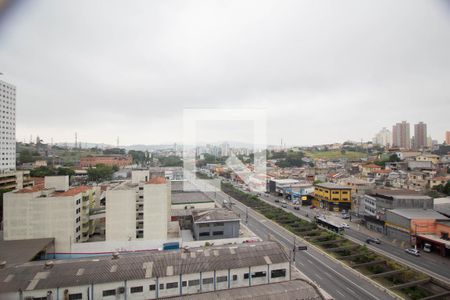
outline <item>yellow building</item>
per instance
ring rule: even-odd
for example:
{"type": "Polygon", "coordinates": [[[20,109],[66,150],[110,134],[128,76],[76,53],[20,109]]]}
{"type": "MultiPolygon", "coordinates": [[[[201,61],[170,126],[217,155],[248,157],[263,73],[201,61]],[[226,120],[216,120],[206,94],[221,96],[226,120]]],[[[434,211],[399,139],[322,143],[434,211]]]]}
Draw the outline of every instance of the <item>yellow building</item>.
{"type": "Polygon", "coordinates": [[[352,199],[351,194],[351,187],[344,186],[338,185],[331,183],[321,183],[315,185],[313,204],[317,207],[325,208],[329,210],[338,211],[344,210],[349,211],[351,208],[352,199]]]}

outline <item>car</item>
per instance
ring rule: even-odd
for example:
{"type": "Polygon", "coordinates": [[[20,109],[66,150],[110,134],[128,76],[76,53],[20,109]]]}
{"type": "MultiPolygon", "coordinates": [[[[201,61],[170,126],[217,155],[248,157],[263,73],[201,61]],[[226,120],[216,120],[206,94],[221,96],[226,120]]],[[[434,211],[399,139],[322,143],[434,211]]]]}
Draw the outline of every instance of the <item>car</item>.
{"type": "Polygon", "coordinates": [[[350,226],[346,223],[342,223],[341,226],[345,228],[350,228],[350,226]]]}
{"type": "Polygon", "coordinates": [[[366,243],[370,244],[371,243],[381,244],[381,241],[377,238],[369,237],[366,239],[366,243]]]}
{"type": "Polygon", "coordinates": [[[349,219],[350,217],[350,215],[348,214],[342,214],[342,219],[349,219]]]}
{"type": "Polygon", "coordinates": [[[416,256],[420,256],[420,254],[419,250],[412,248],[409,248],[405,249],[405,251],[406,252],[410,254],[416,256]]]}
{"type": "Polygon", "coordinates": [[[283,203],[281,205],[282,208],[287,208],[287,204],[283,203]]]}
{"type": "Polygon", "coordinates": [[[316,205],[312,205],[308,208],[313,209],[317,208],[314,206],[316,205]]]}
{"type": "Polygon", "coordinates": [[[298,205],[294,205],[294,209],[296,210],[300,210],[300,206],[298,205]]]}
{"type": "Polygon", "coordinates": [[[280,201],[277,197],[274,201],[278,203],[279,201],[280,203],[280,201]]]}

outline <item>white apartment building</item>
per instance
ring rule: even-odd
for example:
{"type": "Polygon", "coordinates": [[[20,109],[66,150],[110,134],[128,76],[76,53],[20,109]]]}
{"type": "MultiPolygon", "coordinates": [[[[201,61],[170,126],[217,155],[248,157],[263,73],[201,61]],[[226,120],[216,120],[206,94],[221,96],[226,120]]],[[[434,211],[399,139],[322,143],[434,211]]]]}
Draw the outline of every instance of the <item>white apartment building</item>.
{"type": "Polygon", "coordinates": [[[387,128],[383,127],[375,136],[373,139],[373,143],[379,145],[383,146],[387,146],[391,144],[392,139],[392,135],[390,131],[387,128]]]}
{"type": "Polygon", "coordinates": [[[4,194],[4,209],[3,213],[4,233],[4,240],[36,239],[37,238],[55,238],[55,253],[69,253],[73,244],[87,241],[90,235],[93,231],[93,222],[89,220],[89,210],[94,206],[94,196],[95,192],[92,187],[80,186],[69,189],[68,180],[68,176],[51,176],[45,178],[45,187],[35,187],[22,189],[4,194]]]}
{"type": "Polygon", "coordinates": [[[16,166],[16,116],[16,86],[0,80],[0,151],[1,156],[0,167],[0,173],[11,170],[15,170],[16,166]]]}
{"type": "MultiPolygon", "coordinates": [[[[107,191],[106,198],[106,241],[160,240],[167,240],[173,227],[170,220],[171,204],[171,190],[170,181],[160,177],[153,178],[148,181],[141,181],[138,183],[124,183],[113,189],[107,191]]],[[[178,226],[176,226],[175,233],[178,234],[178,226]]]]}

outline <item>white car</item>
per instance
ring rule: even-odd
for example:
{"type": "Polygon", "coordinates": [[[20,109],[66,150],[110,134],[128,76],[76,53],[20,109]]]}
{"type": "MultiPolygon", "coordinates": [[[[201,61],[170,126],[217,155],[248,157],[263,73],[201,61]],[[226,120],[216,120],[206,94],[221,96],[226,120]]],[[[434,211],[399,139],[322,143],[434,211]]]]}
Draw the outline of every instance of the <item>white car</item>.
{"type": "Polygon", "coordinates": [[[416,256],[420,256],[420,254],[419,250],[412,248],[407,248],[409,249],[405,249],[405,253],[406,252],[408,253],[416,256]]]}
{"type": "Polygon", "coordinates": [[[345,228],[350,228],[350,226],[346,223],[342,223],[341,226],[345,228]]]}

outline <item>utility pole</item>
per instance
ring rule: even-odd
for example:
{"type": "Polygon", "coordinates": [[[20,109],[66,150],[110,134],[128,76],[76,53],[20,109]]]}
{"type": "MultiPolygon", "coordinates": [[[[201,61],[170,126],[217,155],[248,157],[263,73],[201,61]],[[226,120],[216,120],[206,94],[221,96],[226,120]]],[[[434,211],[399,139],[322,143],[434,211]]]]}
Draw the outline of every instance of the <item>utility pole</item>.
{"type": "Polygon", "coordinates": [[[295,264],[296,249],[296,238],[294,234],[293,242],[294,246],[293,247],[293,261],[295,264]]]}

